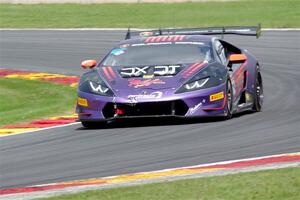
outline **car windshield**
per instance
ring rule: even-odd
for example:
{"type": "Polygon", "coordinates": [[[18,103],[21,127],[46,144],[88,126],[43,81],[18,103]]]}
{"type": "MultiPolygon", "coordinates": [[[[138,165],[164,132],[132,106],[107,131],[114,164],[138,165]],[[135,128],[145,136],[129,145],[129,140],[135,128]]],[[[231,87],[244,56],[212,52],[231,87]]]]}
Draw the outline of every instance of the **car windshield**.
{"type": "Polygon", "coordinates": [[[211,47],[202,43],[190,43],[186,44],[167,44],[145,45],[132,45],[126,48],[117,48],[112,50],[103,62],[102,65],[111,66],[120,66],[118,67],[127,66],[164,65],[167,64],[176,64],[193,63],[207,61],[211,61],[212,55],[211,47]]]}

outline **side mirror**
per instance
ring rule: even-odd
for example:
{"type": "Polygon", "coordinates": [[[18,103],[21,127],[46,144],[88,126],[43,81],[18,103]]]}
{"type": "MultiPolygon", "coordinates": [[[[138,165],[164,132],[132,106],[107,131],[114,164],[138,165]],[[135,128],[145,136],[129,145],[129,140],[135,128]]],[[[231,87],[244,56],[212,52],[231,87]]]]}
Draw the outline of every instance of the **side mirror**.
{"type": "Polygon", "coordinates": [[[245,54],[232,54],[231,56],[230,54],[229,61],[232,62],[242,62],[246,61],[247,58],[245,54]]]}
{"type": "Polygon", "coordinates": [[[86,60],[81,63],[81,67],[85,69],[90,69],[96,66],[97,65],[97,61],[95,60],[86,60]]]}

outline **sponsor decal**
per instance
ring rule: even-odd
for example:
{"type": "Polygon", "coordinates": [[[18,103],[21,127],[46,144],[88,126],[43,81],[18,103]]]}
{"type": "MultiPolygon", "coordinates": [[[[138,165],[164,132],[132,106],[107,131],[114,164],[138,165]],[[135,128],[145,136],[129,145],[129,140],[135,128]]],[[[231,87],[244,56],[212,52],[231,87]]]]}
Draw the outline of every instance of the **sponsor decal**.
{"type": "Polygon", "coordinates": [[[111,52],[111,54],[117,56],[122,54],[126,52],[125,51],[128,49],[126,48],[121,48],[117,49],[113,49],[111,52]]]}
{"type": "Polygon", "coordinates": [[[150,79],[146,80],[134,79],[130,79],[128,81],[129,83],[129,87],[133,87],[136,88],[149,86],[155,84],[165,84],[165,82],[159,79],[150,79]]]}
{"type": "Polygon", "coordinates": [[[143,78],[146,79],[150,79],[154,77],[153,73],[152,75],[144,75],[143,78]]]}
{"type": "Polygon", "coordinates": [[[168,66],[155,66],[154,68],[155,72],[154,70],[154,75],[164,76],[167,75],[172,75],[176,74],[178,68],[179,70],[180,66],[181,65],[172,65],[168,66]]]}
{"type": "Polygon", "coordinates": [[[87,99],[79,97],[78,97],[77,101],[78,105],[86,107],[88,107],[88,103],[87,99]]]}
{"type": "Polygon", "coordinates": [[[146,66],[144,67],[136,67],[122,68],[120,74],[124,77],[131,77],[135,76],[137,77],[142,75],[147,74],[147,70],[149,67],[150,66],[146,66]]]}
{"type": "Polygon", "coordinates": [[[151,94],[146,94],[146,92],[145,90],[142,94],[136,95],[129,95],[128,98],[130,100],[133,102],[138,102],[138,100],[147,99],[157,99],[161,98],[163,93],[159,91],[150,93],[151,94]]]}
{"type": "Polygon", "coordinates": [[[217,93],[210,95],[210,102],[216,101],[224,98],[224,92],[220,92],[218,93],[217,93]]]}
{"type": "Polygon", "coordinates": [[[205,99],[204,99],[199,103],[197,104],[193,107],[189,109],[189,114],[193,115],[191,114],[193,114],[200,109],[205,102],[205,99]]]}
{"type": "Polygon", "coordinates": [[[122,68],[120,72],[121,76],[125,78],[126,77],[138,77],[147,75],[158,76],[169,76],[177,74],[180,70],[181,66],[179,65],[160,65],[158,66],[153,66],[135,67],[130,67],[122,68]],[[152,74],[149,74],[150,73],[152,74]]]}

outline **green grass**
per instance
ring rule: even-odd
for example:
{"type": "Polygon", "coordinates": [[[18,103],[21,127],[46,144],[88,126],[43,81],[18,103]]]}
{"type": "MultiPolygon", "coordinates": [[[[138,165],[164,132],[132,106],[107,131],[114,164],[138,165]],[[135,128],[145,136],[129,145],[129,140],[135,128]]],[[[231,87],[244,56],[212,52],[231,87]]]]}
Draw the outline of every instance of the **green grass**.
{"type": "Polygon", "coordinates": [[[27,122],[34,119],[39,119],[52,116],[67,114],[72,114],[74,111],[76,99],[76,89],[69,86],[60,85],[38,81],[5,78],[1,77],[0,80],[0,127],[6,124],[14,124],[23,122],[27,122]]]}
{"type": "Polygon", "coordinates": [[[300,27],[300,0],[249,0],[248,1],[228,2],[179,3],[175,4],[77,4],[50,4],[26,5],[0,4],[0,27],[4,28],[71,28],[94,27],[129,27],[153,28],[162,27],[197,27],[227,25],[255,25],[262,22],[263,27],[300,27]]]}
{"type": "Polygon", "coordinates": [[[60,196],[59,197],[47,198],[47,200],[94,200],[98,199],[105,200],[142,200],[146,199],[165,200],[300,200],[300,168],[287,168],[285,169],[270,170],[257,172],[243,173],[232,175],[202,178],[176,181],[164,183],[159,183],[117,188],[89,191],[76,194],[60,196]]]}

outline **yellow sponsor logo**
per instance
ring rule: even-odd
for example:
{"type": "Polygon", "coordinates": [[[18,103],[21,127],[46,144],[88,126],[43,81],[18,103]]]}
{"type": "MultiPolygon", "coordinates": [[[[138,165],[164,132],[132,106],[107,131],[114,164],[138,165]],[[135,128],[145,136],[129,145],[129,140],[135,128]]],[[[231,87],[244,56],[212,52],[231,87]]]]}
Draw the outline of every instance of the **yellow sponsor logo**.
{"type": "Polygon", "coordinates": [[[78,104],[78,105],[86,107],[88,106],[88,102],[87,99],[85,99],[80,97],[79,96],[77,100],[78,104]]]}
{"type": "Polygon", "coordinates": [[[224,92],[220,92],[218,93],[217,93],[210,95],[210,101],[213,102],[211,101],[216,101],[224,98],[224,92]]]}
{"type": "Polygon", "coordinates": [[[154,75],[144,75],[143,78],[148,79],[150,79],[154,77],[154,75]]]}

